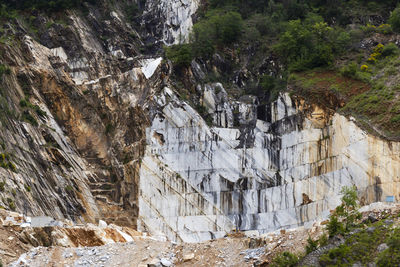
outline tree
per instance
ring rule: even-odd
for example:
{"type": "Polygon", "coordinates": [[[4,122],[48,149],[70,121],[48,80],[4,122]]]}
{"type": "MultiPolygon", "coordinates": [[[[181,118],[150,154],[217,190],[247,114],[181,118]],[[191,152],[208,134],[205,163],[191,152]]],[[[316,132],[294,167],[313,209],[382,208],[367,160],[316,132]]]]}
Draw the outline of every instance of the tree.
{"type": "Polygon", "coordinates": [[[356,187],[354,186],[352,187],[343,187],[341,191],[342,196],[341,201],[342,201],[341,205],[336,208],[334,213],[331,215],[330,220],[328,224],[328,230],[331,237],[339,233],[348,232],[357,220],[361,218],[361,214],[358,211],[359,206],[358,201],[356,187]]]}

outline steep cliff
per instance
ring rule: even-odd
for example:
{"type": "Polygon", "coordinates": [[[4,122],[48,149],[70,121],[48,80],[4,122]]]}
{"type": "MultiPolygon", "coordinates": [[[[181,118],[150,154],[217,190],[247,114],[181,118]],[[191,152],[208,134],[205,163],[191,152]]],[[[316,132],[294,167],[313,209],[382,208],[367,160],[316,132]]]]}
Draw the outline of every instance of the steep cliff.
{"type": "MultiPolygon", "coordinates": [[[[95,5],[85,4],[86,10],[72,10],[50,15],[37,11],[28,20],[18,16],[5,22],[1,45],[2,79],[0,122],[0,183],[0,206],[33,215],[49,215],[58,219],[67,218],[77,222],[103,219],[110,223],[132,226],[177,241],[196,242],[224,236],[235,228],[245,231],[254,230],[264,233],[279,229],[311,224],[316,220],[326,218],[331,210],[339,204],[340,190],[345,185],[356,185],[363,204],[385,200],[386,196],[400,197],[397,187],[400,174],[400,144],[379,139],[359,128],[351,117],[346,117],[325,106],[289,93],[281,93],[273,104],[260,103],[260,99],[243,91],[234,91],[250,86],[251,72],[244,67],[234,71],[232,64],[248,60],[255,54],[250,50],[244,59],[237,57],[234,51],[228,51],[232,58],[226,59],[216,52],[211,60],[193,60],[190,66],[184,69],[174,68],[168,60],[163,59],[162,46],[188,41],[200,1],[172,1],[154,0],[138,5],[140,14],[132,21],[125,10],[130,1],[103,1],[95,5]],[[232,88],[210,80],[210,74],[232,72],[232,88]]],[[[260,59],[263,72],[279,72],[283,66],[269,54],[260,59]]]]}
{"type": "Polygon", "coordinates": [[[400,166],[399,143],[381,140],[368,134],[356,126],[353,121],[317,105],[309,104],[300,98],[292,98],[287,94],[282,94],[278,100],[257,113],[257,105],[250,102],[230,101],[223,97],[226,93],[221,84],[212,84],[203,87],[203,100],[213,116],[215,126],[209,127],[203,119],[189,106],[175,97],[167,87],[158,101],[161,112],[153,120],[151,127],[147,129],[147,147],[141,170],[139,209],[143,229],[164,232],[171,238],[182,239],[190,243],[216,237],[235,228],[245,231],[256,230],[262,233],[309,224],[327,218],[330,211],[340,204],[340,191],[343,186],[356,185],[362,205],[385,200],[387,196],[399,197],[398,187],[400,166]],[[233,128],[236,119],[242,127],[233,128]]]}

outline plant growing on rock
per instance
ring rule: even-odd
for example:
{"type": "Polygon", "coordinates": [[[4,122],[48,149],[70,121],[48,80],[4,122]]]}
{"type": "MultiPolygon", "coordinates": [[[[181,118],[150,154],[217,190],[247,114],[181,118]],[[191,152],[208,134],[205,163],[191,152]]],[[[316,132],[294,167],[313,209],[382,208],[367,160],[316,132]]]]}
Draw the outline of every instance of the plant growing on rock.
{"type": "Polygon", "coordinates": [[[336,208],[334,212],[331,216],[327,227],[330,238],[338,234],[348,232],[354,225],[357,220],[361,218],[361,214],[358,211],[359,204],[358,201],[356,187],[354,186],[352,187],[343,187],[341,191],[343,195],[341,199],[342,201],[341,205],[336,208]]]}
{"type": "Polygon", "coordinates": [[[285,251],[277,255],[273,260],[271,266],[274,267],[292,267],[296,266],[299,261],[299,257],[289,252],[285,251]]]}

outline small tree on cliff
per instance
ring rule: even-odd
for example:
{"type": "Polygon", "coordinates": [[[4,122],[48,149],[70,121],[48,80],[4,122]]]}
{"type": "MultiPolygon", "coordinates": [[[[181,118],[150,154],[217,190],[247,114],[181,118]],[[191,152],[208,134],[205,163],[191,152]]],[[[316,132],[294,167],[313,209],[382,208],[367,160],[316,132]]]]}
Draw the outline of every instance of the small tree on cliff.
{"type": "Polygon", "coordinates": [[[359,205],[357,195],[356,187],[355,186],[351,187],[343,187],[341,191],[343,195],[341,199],[342,201],[341,205],[336,208],[334,212],[330,217],[330,220],[327,227],[329,232],[329,236],[331,237],[337,234],[342,233],[348,232],[354,225],[356,221],[361,218],[361,214],[358,211],[359,205]]]}

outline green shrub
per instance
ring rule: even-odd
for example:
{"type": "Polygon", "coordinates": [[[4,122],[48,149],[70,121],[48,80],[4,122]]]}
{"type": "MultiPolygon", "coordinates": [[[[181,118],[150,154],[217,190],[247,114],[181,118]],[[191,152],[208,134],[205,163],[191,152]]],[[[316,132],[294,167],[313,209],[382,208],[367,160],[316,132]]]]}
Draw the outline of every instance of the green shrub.
{"type": "Polygon", "coordinates": [[[351,63],[341,68],[340,71],[341,75],[345,77],[352,78],[356,78],[357,73],[358,69],[358,65],[354,62],[351,62],[351,63]]]}
{"type": "Polygon", "coordinates": [[[14,163],[10,162],[8,162],[8,168],[14,172],[16,171],[16,167],[14,163]]]}
{"type": "Polygon", "coordinates": [[[391,122],[394,123],[399,123],[400,121],[400,114],[397,115],[391,118],[391,122]]]}
{"type": "Polygon", "coordinates": [[[186,67],[190,65],[193,59],[193,55],[191,45],[189,44],[182,44],[180,45],[176,45],[169,47],[166,48],[166,57],[170,60],[171,60],[173,64],[179,67],[186,67]]]}
{"type": "Polygon", "coordinates": [[[325,234],[323,234],[318,241],[320,247],[326,246],[328,243],[328,236],[325,234]]]}
{"type": "Polygon", "coordinates": [[[330,237],[332,237],[336,235],[344,232],[344,227],[342,223],[340,222],[339,221],[337,216],[332,215],[327,225],[327,229],[330,237]]]}
{"type": "Polygon", "coordinates": [[[309,236],[307,240],[306,251],[307,255],[308,254],[312,252],[318,248],[318,241],[315,241],[309,236]]]}
{"type": "Polygon", "coordinates": [[[25,184],[24,186],[26,191],[29,192],[31,192],[31,187],[29,185],[25,184]]]}
{"type": "Polygon", "coordinates": [[[392,27],[395,32],[400,32],[400,7],[398,6],[397,8],[393,10],[388,21],[389,23],[392,27]]]}
{"type": "Polygon", "coordinates": [[[319,260],[320,265],[323,266],[343,266],[339,264],[343,262],[341,261],[347,262],[345,261],[344,261],[346,256],[351,252],[351,248],[346,245],[340,245],[339,247],[332,249],[327,253],[322,255],[319,260]]]}
{"type": "Polygon", "coordinates": [[[19,104],[20,104],[20,107],[28,107],[29,103],[30,104],[26,99],[22,99],[19,104]]]}
{"type": "Polygon", "coordinates": [[[273,267],[292,267],[296,266],[299,261],[299,258],[295,255],[289,252],[284,252],[282,253],[281,253],[274,258],[271,265],[273,267]]]}
{"type": "Polygon", "coordinates": [[[398,228],[397,228],[389,239],[387,243],[389,247],[389,248],[380,253],[377,260],[377,266],[381,267],[392,266],[399,266],[400,262],[400,229],[398,228]]]}
{"type": "Polygon", "coordinates": [[[12,198],[7,198],[7,202],[9,207],[12,211],[15,211],[16,207],[14,200],[10,199],[12,198]]]}
{"type": "Polygon", "coordinates": [[[381,24],[380,26],[376,28],[379,33],[385,34],[389,34],[393,33],[393,30],[391,25],[389,24],[381,24]]]}
{"type": "Polygon", "coordinates": [[[398,50],[398,49],[397,45],[393,43],[388,43],[390,44],[385,45],[383,49],[382,50],[382,56],[387,57],[387,56],[391,56],[397,54],[398,50]]]}
{"type": "Polygon", "coordinates": [[[194,46],[192,46],[195,56],[208,57],[214,52],[214,46],[222,46],[229,45],[239,40],[243,27],[243,21],[241,16],[239,13],[232,11],[227,12],[219,10],[214,10],[207,13],[204,19],[200,21],[193,26],[192,42],[194,46]]]}
{"type": "Polygon", "coordinates": [[[23,120],[33,125],[34,126],[38,126],[38,123],[34,117],[30,114],[28,110],[24,110],[26,111],[23,111],[22,116],[22,120],[23,120]]]}
{"type": "Polygon", "coordinates": [[[355,187],[343,187],[341,191],[343,195],[341,199],[342,201],[341,205],[336,208],[334,212],[330,217],[329,224],[328,222],[327,228],[330,238],[338,234],[348,232],[357,220],[361,218],[361,214],[358,211],[358,206],[359,208],[357,197],[357,192],[355,187]]]}
{"type": "Polygon", "coordinates": [[[0,192],[4,192],[5,188],[5,182],[3,181],[1,182],[0,183],[0,192]]]}
{"type": "Polygon", "coordinates": [[[0,64],[0,76],[3,76],[5,74],[9,75],[11,73],[11,69],[7,66],[2,64],[0,64]]]}
{"type": "Polygon", "coordinates": [[[65,188],[65,191],[68,192],[73,192],[74,190],[74,189],[71,185],[67,185],[65,188]]]}

